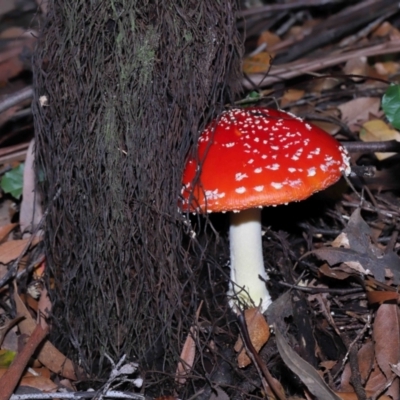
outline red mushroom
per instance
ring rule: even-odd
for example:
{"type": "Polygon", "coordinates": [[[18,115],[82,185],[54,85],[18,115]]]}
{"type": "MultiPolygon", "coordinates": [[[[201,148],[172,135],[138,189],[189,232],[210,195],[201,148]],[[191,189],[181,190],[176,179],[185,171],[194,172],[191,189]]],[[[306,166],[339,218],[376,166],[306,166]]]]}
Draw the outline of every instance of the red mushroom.
{"type": "Polygon", "coordinates": [[[182,200],[182,210],[193,212],[218,212],[231,211],[230,239],[231,279],[230,295],[239,292],[239,298],[248,304],[260,302],[264,312],[270,304],[271,299],[264,280],[268,278],[264,268],[261,239],[261,207],[283,204],[304,199],[336,182],[343,174],[350,174],[349,159],[345,149],[332,137],[324,131],[287,112],[258,107],[243,109],[234,109],[224,112],[215,120],[211,122],[200,136],[198,142],[198,155],[188,157],[183,177],[182,200]]]}

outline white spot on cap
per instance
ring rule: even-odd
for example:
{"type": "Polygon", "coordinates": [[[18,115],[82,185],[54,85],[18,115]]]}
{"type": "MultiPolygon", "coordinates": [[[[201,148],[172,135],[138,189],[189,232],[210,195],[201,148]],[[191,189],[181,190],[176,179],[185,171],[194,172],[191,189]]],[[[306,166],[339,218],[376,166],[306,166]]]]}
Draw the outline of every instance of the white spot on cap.
{"type": "Polygon", "coordinates": [[[310,154],[316,155],[320,154],[320,148],[316,148],[314,151],[310,151],[310,154]]]}
{"type": "Polygon", "coordinates": [[[243,173],[238,173],[236,174],[235,175],[235,180],[238,181],[242,180],[243,179],[248,177],[248,175],[243,173]]]}
{"type": "Polygon", "coordinates": [[[252,164],[254,161],[254,159],[250,159],[248,162],[248,164],[252,164]]]}
{"type": "Polygon", "coordinates": [[[254,171],[254,173],[261,173],[262,172],[262,168],[256,168],[254,171]]]}
{"type": "Polygon", "coordinates": [[[235,188],[235,192],[239,194],[242,194],[246,192],[246,188],[244,187],[240,187],[236,189],[235,188]]]}
{"type": "Polygon", "coordinates": [[[227,143],[225,146],[229,148],[235,146],[235,143],[233,142],[231,143],[227,143]]]}
{"type": "Polygon", "coordinates": [[[295,180],[290,180],[286,183],[290,184],[288,185],[292,187],[299,186],[302,184],[302,181],[299,179],[295,180]]]}
{"type": "Polygon", "coordinates": [[[273,182],[272,181],[271,186],[276,189],[280,189],[284,186],[280,183],[273,182]]]}
{"type": "Polygon", "coordinates": [[[225,193],[218,193],[218,189],[213,190],[215,191],[207,190],[205,191],[205,195],[208,201],[209,200],[216,200],[225,197],[225,193]]]}
{"type": "Polygon", "coordinates": [[[291,168],[293,167],[289,168],[288,167],[288,171],[291,173],[292,173],[296,172],[296,168],[291,168]]]}
{"type": "Polygon", "coordinates": [[[270,165],[266,167],[267,169],[274,170],[278,170],[280,166],[280,165],[275,163],[275,164],[270,165]]]}
{"type": "Polygon", "coordinates": [[[260,192],[265,188],[263,187],[265,186],[262,185],[254,187],[254,190],[258,192],[260,192]]]}
{"type": "Polygon", "coordinates": [[[312,167],[313,168],[309,168],[307,171],[308,173],[308,176],[315,176],[316,174],[316,168],[312,167]]]}
{"type": "Polygon", "coordinates": [[[342,157],[342,161],[344,165],[340,167],[340,170],[342,173],[343,171],[346,176],[350,174],[351,172],[350,159],[348,155],[347,150],[342,146],[340,146],[339,149],[341,152],[342,157]]]}

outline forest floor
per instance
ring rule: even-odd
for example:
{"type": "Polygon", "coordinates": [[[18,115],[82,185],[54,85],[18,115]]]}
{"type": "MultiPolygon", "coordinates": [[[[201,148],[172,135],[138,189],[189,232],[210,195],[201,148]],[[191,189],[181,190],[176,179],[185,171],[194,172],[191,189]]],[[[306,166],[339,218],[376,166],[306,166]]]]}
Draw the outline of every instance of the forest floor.
{"type": "MultiPolygon", "coordinates": [[[[399,87],[388,91],[389,86],[400,82],[400,12],[397,2],[384,0],[344,1],[298,1],[256,2],[238,12],[238,26],[245,38],[243,97],[236,106],[253,104],[286,110],[320,127],[340,141],[349,151],[353,174],[331,188],[303,202],[263,211],[265,265],[274,302],[264,316],[253,309],[253,316],[239,321],[239,329],[250,357],[247,362],[241,355],[225,369],[221,360],[215,362],[213,374],[209,378],[212,388],[207,392],[198,384],[192,386],[193,398],[230,399],[248,398],[345,400],[356,399],[400,399],[400,316],[398,287],[400,283],[399,233],[400,225],[400,131],[400,115],[392,114],[381,104],[384,97],[400,104],[399,87]],[[258,318],[259,324],[254,328],[249,318],[258,318]]],[[[0,0],[0,239],[0,400],[3,388],[15,390],[12,400],[48,398],[77,398],[78,393],[86,398],[94,397],[90,392],[80,392],[73,363],[48,341],[35,353],[50,328],[36,316],[47,314],[50,306],[42,280],[45,263],[44,256],[36,247],[40,240],[40,232],[31,232],[32,220],[37,227],[43,216],[38,198],[34,194],[35,178],[32,155],[29,146],[34,135],[33,119],[30,106],[33,94],[30,59],[46,7],[33,0],[0,0]]],[[[181,386],[190,385],[190,377],[196,375],[195,358],[197,336],[203,322],[200,308],[196,326],[186,340],[176,378],[181,386]]],[[[102,389],[102,394],[119,398],[145,399],[144,393],[116,393],[115,384],[135,372],[136,365],[122,360],[102,389]]],[[[179,390],[163,399],[184,398],[179,390]]],[[[140,378],[134,375],[135,385],[140,386],[140,378]]]]}

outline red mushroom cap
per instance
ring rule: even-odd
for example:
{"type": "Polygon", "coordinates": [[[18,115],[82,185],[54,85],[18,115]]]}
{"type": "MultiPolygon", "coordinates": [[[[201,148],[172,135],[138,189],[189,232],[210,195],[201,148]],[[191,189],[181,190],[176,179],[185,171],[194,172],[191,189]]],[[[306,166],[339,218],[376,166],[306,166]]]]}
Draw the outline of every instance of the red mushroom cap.
{"type": "Polygon", "coordinates": [[[343,173],[350,174],[349,158],[346,151],[337,140],[324,131],[287,112],[258,107],[243,109],[234,109],[224,112],[215,120],[210,123],[199,137],[197,157],[190,156],[187,161],[183,177],[182,200],[183,211],[206,212],[233,211],[262,206],[282,204],[305,199],[314,193],[324,189],[337,181],[343,173]]]}

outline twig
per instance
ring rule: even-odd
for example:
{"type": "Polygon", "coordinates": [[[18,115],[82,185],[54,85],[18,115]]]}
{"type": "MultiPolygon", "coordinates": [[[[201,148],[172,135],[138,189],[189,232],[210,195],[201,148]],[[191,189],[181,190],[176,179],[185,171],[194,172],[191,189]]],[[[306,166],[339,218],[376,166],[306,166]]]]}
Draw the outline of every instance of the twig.
{"type": "Polygon", "coordinates": [[[320,288],[316,287],[316,288],[300,286],[293,285],[285,282],[279,281],[278,284],[287,287],[308,293],[314,294],[321,293],[328,293],[340,295],[343,295],[355,293],[364,292],[364,289],[360,287],[361,288],[340,289],[320,288]]]}
{"type": "Polygon", "coordinates": [[[373,395],[367,400],[377,400],[381,395],[383,393],[390,387],[395,379],[399,377],[395,374],[393,374],[391,378],[386,381],[382,386],[378,387],[373,395]]]}
{"type": "Polygon", "coordinates": [[[277,386],[273,378],[264,362],[261,359],[259,355],[255,349],[251,341],[244,318],[243,313],[240,313],[237,315],[240,331],[242,335],[244,344],[248,348],[250,355],[254,358],[256,366],[261,370],[269,386],[279,400],[286,400],[286,397],[281,392],[277,386]]]}
{"type": "Polygon", "coordinates": [[[342,63],[354,58],[364,56],[366,57],[380,55],[395,53],[400,51],[400,40],[393,40],[388,42],[351,51],[344,52],[333,57],[331,55],[313,60],[309,60],[301,59],[295,62],[289,63],[282,66],[271,66],[269,72],[264,74],[250,74],[242,81],[243,85],[246,89],[250,89],[265,87],[277,82],[286,80],[305,74],[316,71],[342,63]],[[251,79],[251,83],[247,81],[251,79]]]}
{"type": "Polygon", "coordinates": [[[112,385],[118,383],[125,382],[129,382],[133,383],[136,387],[140,387],[143,382],[141,378],[134,380],[128,379],[127,376],[132,374],[138,369],[138,364],[131,362],[125,362],[126,356],[127,355],[123,355],[116,365],[108,354],[104,354],[109,360],[112,365],[112,370],[109,377],[108,381],[104,384],[103,388],[96,392],[96,394],[93,398],[97,400],[102,400],[106,395],[112,385]]]}
{"type": "MultiPolygon", "coordinates": [[[[46,400],[59,399],[74,400],[89,399],[93,399],[97,392],[93,391],[88,391],[84,392],[76,392],[64,393],[60,392],[54,393],[39,393],[25,394],[17,395],[15,394],[10,397],[10,400],[46,400]]],[[[141,400],[145,400],[145,396],[129,392],[115,391],[112,390],[105,393],[104,395],[106,398],[119,399],[141,400]]]]}
{"type": "Polygon", "coordinates": [[[343,364],[345,364],[349,355],[349,352],[351,348],[355,346],[355,345],[362,336],[363,336],[367,329],[369,329],[371,325],[371,317],[369,314],[368,319],[363,328],[357,335],[355,339],[349,344],[348,345],[348,351],[345,356],[343,360],[343,364]]]}
{"type": "Polygon", "coordinates": [[[33,97],[33,90],[32,86],[28,86],[28,87],[14,93],[7,95],[4,99],[0,100],[0,113],[3,112],[12,107],[23,101],[30,99],[33,97]]]}
{"type": "Polygon", "coordinates": [[[400,143],[394,139],[389,141],[365,142],[342,142],[342,145],[346,148],[348,152],[361,152],[366,153],[366,152],[370,153],[379,152],[400,152],[400,143]]]}
{"type": "Polygon", "coordinates": [[[295,2],[283,4],[278,4],[268,5],[257,7],[253,7],[247,10],[243,10],[238,13],[239,17],[244,17],[256,14],[256,15],[274,13],[278,11],[287,11],[300,8],[308,7],[326,5],[324,4],[343,2],[344,0],[298,0],[295,2]]]}
{"type": "Polygon", "coordinates": [[[0,164],[4,164],[16,161],[21,161],[25,160],[27,151],[29,145],[29,141],[28,143],[24,143],[16,145],[5,147],[1,149],[0,150],[0,164]]]}
{"type": "Polygon", "coordinates": [[[363,388],[360,371],[358,363],[358,350],[356,346],[354,340],[350,345],[347,355],[348,355],[351,373],[350,381],[353,387],[356,394],[358,400],[367,400],[367,398],[364,387],[363,388]]]}
{"type": "Polygon", "coordinates": [[[286,53],[277,55],[276,60],[280,64],[293,61],[310,53],[314,50],[318,49],[357,30],[377,18],[383,17],[381,15],[389,16],[398,11],[398,6],[391,0],[365,0],[363,2],[347,7],[315,26],[310,33],[301,40],[296,42],[286,53]]]}
{"type": "Polygon", "coordinates": [[[349,356],[351,357],[350,361],[351,371],[353,376],[353,369],[356,374],[359,373],[358,366],[357,349],[355,345],[370,327],[371,321],[371,315],[369,315],[367,321],[354,340],[349,344],[345,335],[341,335],[342,339],[347,348],[347,352],[345,356],[342,361],[341,367],[336,373],[333,379],[335,380],[339,375],[343,369],[349,356]],[[355,358],[351,351],[352,349],[355,349],[355,358]],[[354,359],[355,359],[357,364],[354,364],[354,359]]]}

